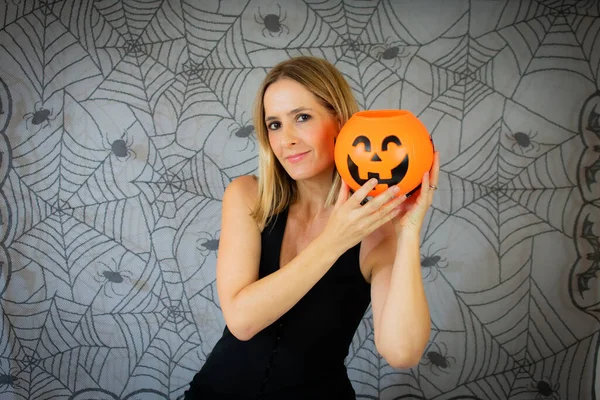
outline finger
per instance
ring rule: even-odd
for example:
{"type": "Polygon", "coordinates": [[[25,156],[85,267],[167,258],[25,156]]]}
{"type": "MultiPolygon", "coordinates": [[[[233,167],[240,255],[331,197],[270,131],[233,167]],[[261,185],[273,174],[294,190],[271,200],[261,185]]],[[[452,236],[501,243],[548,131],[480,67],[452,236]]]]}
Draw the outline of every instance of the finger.
{"type": "Polygon", "coordinates": [[[436,186],[438,185],[439,177],[439,170],[440,164],[439,166],[440,161],[439,158],[440,154],[436,151],[434,154],[434,159],[430,172],[430,181],[432,185],[436,186]]]}
{"type": "Polygon", "coordinates": [[[419,196],[416,200],[420,207],[425,209],[429,207],[433,202],[433,197],[435,193],[435,189],[432,189],[431,186],[437,186],[432,181],[429,173],[425,173],[423,179],[422,190],[419,196]]]}
{"type": "Polygon", "coordinates": [[[363,201],[368,195],[370,191],[374,189],[378,182],[376,178],[372,178],[358,189],[351,197],[352,200],[356,206],[360,206],[363,201]]]}
{"type": "Polygon", "coordinates": [[[401,196],[397,196],[391,201],[383,206],[380,211],[381,215],[386,215],[390,213],[396,214],[397,212],[402,210],[404,207],[409,205],[409,201],[406,200],[410,199],[405,195],[401,196]]]}
{"type": "Polygon", "coordinates": [[[385,204],[396,197],[400,190],[399,186],[393,185],[386,190],[375,197],[364,207],[366,213],[371,213],[381,208],[385,204]]]}
{"type": "Polygon", "coordinates": [[[372,222],[372,225],[376,228],[390,221],[394,218],[398,216],[403,210],[403,206],[408,198],[404,195],[402,196],[398,196],[388,203],[386,204],[376,213],[373,215],[376,215],[376,221],[372,222]]]}
{"type": "Polygon", "coordinates": [[[421,185],[419,197],[417,198],[417,202],[419,198],[428,196],[433,191],[430,186],[431,185],[430,180],[430,174],[429,172],[425,172],[422,179],[422,183],[421,185]]]}
{"type": "Polygon", "coordinates": [[[402,210],[402,206],[408,198],[405,194],[401,196],[395,196],[389,201],[383,205],[377,210],[364,218],[367,225],[376,228],[382,225],[398,214],[402,210]]]}
{"type": "Polygon", "coordinates": [[[341,180],[340,191],[339,191],[337,200],[333,208],[337,208],[341,206],[348,198],[350,189],[348,184],[343,180],[341,180]]]}

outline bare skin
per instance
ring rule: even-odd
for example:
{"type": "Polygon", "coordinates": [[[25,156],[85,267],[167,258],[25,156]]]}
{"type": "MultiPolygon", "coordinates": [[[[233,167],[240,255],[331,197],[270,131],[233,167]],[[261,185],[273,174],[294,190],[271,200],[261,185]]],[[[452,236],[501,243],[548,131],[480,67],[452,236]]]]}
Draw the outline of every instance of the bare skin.
{"type": "Polygon", "coordinates": [[[248,213],[257,197],[257,183],[252,176],[238,177],[227,187],[223,200],[221,234],[217,263],[217,288],[225,320],[232,333],[241,340],[248,340],[287,312],[318,282],[341,255],[356,244],[361,243],[360,264],[363,277],[370,283],[375,329],[375,343],[379,352],[391,365],[399,368],[414,365],[420,358],[429,338],[429,313],[420,274],[419,235],[422,223],[433,196],[428,183],[436,184],[439,162],[437,153],[431,175],[425,174],[421,192],[407,200],[392,188],[361,206],[361,202],[377,181],[371,180],[350,197],[348,185],[343,184],[335,206],[324,207],[334,166],[333,141],[340,128],[339,119],[319,103],[312,93],[293,80],[283,79],[271,84],[264,95],[265,111],[271,148],[289,175],[297,181],[300,199],[290,206],[281,251],[281,264],[279,270],[259,280],[258,275],[260,255],[260,229],[248,213]],[[305,154],[299,159],[288,158],[298,154],[305,154]]]}

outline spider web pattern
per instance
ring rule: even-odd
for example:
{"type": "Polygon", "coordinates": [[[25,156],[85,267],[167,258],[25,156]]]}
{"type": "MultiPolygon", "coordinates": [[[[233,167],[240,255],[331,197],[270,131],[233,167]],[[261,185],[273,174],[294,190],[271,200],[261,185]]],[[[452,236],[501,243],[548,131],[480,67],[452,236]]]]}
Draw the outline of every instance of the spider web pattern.
{"type": "Polygon", "coordinates": [[[262,78],[278,61],[300,54],[324,57],[341,69],[362,109],[402,108],[410,110],[426,124],[442,157],[439,189],[424,224],[421,254],[423,278],[431,310],[432,334],[421,361],[411,369],[392,369],[376,350],[371,308],[358,326],[345,363],[358,399],[593,399],[600,334],[600,4],[593,0],[507,0],[492,2],[399,2],[388,0],[221,1],[161,0],[5,0],[0,3],[0,297],[0,397],[9,399],[180,398],[220,337],[224,324],[216,289],[216,254],[220,237],[221,202],[225,188],[235,177],[256,173],[258,148],[250,107],[262,78]]]}

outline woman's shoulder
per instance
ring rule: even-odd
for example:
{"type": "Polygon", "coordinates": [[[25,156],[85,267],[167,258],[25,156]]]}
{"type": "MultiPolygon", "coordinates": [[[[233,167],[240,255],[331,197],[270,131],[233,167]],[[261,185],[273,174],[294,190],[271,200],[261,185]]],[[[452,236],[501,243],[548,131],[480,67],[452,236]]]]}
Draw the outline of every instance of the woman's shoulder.
{"type": "Polygon", "coordinates": [[[238,204],[240,201],[246,203],[249,207],[255,202],[258,195],[258,180],[256,176],[252,175],[243,175],[245,176],[240,176],[233,179],[226,188],[223,198],[223,201],[228,203],[232,202],[238,204]]]}
{"type": "Polygon", "coordinates": [[[256,177],[251,176],[241,176],[233,179],[227,186],[224,193],[222,201],[222,217],[223,221],[231,221],[233,227],[248,226],[252,220],[257,229],[258,227],[255,220],[252,216],[255,208],[258,195],[258,183],[256,177]]]}
{"type": "Polygon", "coordinates": [[[250,186],[257,187],[258,183],[258,177],[254,175],[243,175],[237,177],[233,179],[227,187],[231,187],[232,185],[245,187],[246,186],[250,186]]]}

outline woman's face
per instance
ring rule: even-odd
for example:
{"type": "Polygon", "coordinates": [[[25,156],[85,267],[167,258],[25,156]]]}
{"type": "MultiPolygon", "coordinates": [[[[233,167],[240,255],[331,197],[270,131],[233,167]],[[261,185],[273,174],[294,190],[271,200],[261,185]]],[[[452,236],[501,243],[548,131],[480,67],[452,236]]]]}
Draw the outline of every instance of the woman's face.
{"type": "Polygon", "coordinates": [[[340,128],[338,120],[334,114],[319,103],[315,96],[301,84],[293,80],[284,78],[277,81],[269,86],[265,92],[264,99],[265,118],[270,145],[275,155],[291,177],[296,180],[311,178],[325,172],[331,172],[334,162],[334,139],[337,135],[340,128]]]}

